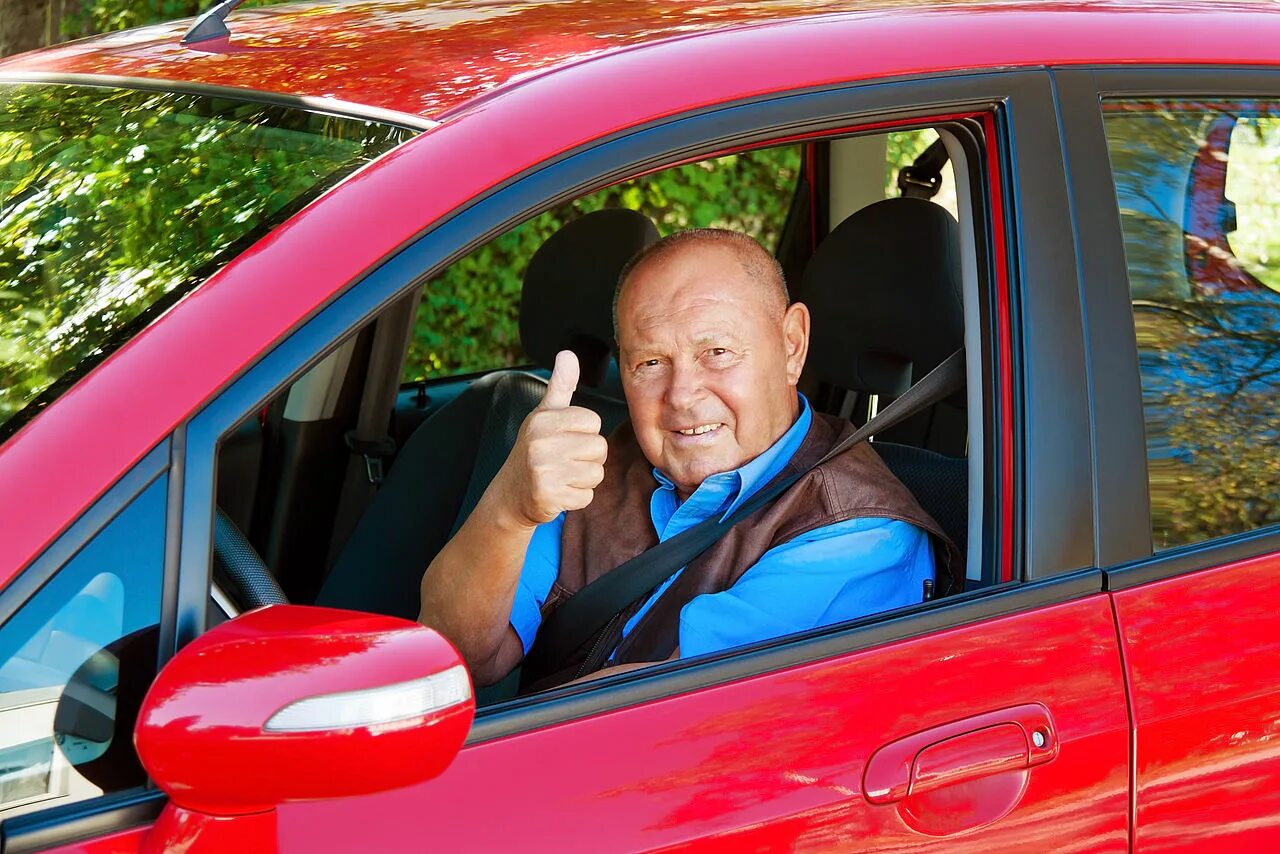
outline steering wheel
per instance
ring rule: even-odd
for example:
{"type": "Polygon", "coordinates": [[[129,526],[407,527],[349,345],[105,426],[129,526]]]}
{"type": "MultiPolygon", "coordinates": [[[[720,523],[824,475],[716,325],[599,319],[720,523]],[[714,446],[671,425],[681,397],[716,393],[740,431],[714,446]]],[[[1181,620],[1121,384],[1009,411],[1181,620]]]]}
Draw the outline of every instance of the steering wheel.
{"type": "Polygon", "coordinates": [[[214,554],[215,568],[221,571],[232,584],[237,598],[245,610],[271,604],[288,604],[288,599],[262,559],[240,530],[221,508],[216,508],[214,524],[214,554]]]}

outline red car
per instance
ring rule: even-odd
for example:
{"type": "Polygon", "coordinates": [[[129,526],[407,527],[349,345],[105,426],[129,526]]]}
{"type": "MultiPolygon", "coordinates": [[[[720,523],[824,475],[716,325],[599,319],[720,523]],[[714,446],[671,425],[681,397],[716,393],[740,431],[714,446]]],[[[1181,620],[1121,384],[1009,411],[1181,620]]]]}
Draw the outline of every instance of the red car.
{"type": "Polygon", "coordinates": [[[522,3],[379,0],[239,10],[67,44],[0,62],[0,830],[5,854],[27,851],[649,850],[1266,850],[1280,834],[1280,493],[1280,12],[1272,3],[623,0],[522,3]],[[453,648],[415,621],[420,573],[483,489],[556,349],[575,348],[587,367],[579,400],[615,423],[626,415],[601,318],[620,264],[654,220],[659,231],[718,224],[750,231],[778,254],[794,293],[814,310],[814,346],[802,385],[815,407],[862,422],[963,346],[966,387],[875,438],[872,445],[963,550],[965,587],[905,609],[549,691],[472,686],[453,648]]]}

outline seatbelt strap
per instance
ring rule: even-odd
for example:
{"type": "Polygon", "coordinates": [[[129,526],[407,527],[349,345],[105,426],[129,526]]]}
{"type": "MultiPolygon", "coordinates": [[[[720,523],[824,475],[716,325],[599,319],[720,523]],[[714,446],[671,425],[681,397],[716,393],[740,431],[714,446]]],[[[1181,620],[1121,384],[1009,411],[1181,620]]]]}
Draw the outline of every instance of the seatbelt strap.
{"type": "Polygon", "coordinates": [[[364,387],[355,427],[344,435],[344,439],[352,455],[348,463],[330,541],[330,561],[337,555],[382,482],[385,462],[396,450],[395,442],[387,433],[421,294],[419,289],[385,310],[376,322],[364,387]]]}
{"type": "Polygon", "coordinates": [[[736,524],[762,508],[812,470],[868,438],[915,415],[961,389],[965,382],[964,348],[960,348],[811,467],[767,485],[727,517],[706,520],[628,560],[587,585],[559,606],[543,624],[525,661],[534,672],[549,673],[631,603],[648,594],[672,574],[701,555],[736,524]]]}

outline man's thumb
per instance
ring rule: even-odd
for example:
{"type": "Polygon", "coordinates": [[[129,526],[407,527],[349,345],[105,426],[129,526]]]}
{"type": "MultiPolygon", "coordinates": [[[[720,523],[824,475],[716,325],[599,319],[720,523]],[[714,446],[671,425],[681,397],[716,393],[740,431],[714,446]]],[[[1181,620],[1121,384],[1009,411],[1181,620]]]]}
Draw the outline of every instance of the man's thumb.
{"type": "Polygon", "coordinates": [[[568,350],[564,350],[557,353],[553,370],[543,399],[540,405],[542,409],[563,409],[571,405],[572,396],[576,389],[580,374],[579,362],[576,354],[568,350]]]}

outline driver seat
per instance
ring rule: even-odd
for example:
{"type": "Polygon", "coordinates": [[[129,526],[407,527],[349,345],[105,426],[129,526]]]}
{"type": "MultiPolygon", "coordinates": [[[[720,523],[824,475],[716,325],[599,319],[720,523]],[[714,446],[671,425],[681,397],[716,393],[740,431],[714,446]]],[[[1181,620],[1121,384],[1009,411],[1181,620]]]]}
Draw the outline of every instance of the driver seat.
{"type": "MultiPolygon", "coordinates": [[[[316,605],[346,608],[417,619],[421,577],[431,560],[466,519],[509,454],[525,417],[540,403],[547,383],[543,378],[523,371],[497,371],[479,380],[419,426],[409,437],[337,558],[316,599],[316,605]]],[[[658,239],[658,230],[647,217],[625,208],[591,212],[565,225],[538,249],[525,272],[519,329],[526,354],[541,367],[549,370],[559,349],[574,350],[583,368],[574,403],[597,411],[606,433],[626,418],[626,403],[608,383],[613,350],[612,299],[621,268],[636,252],[658,239]]]]}

